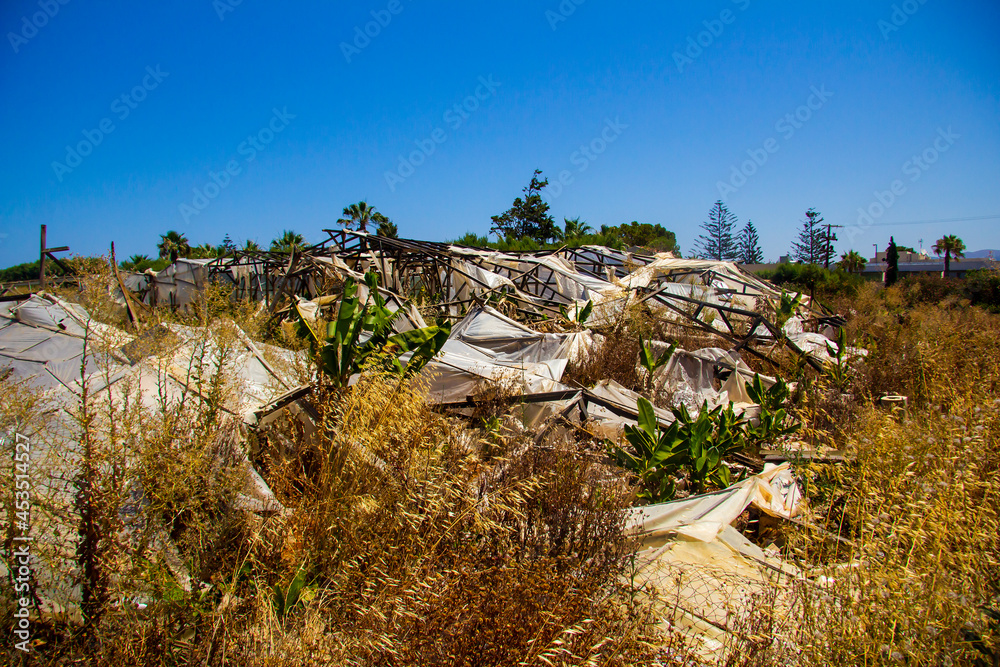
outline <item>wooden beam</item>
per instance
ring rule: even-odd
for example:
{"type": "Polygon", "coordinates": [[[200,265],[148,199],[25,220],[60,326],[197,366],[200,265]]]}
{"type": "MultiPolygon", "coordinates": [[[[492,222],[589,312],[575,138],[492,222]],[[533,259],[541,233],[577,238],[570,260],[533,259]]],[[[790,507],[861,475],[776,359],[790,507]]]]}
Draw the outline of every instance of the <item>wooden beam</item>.
{"type": "Polygon", "coordinates": [[[45,290],[45,271],[46,249],[46,231],[47,225],[41,225],[40,250],[40,260],[39,273],[40,289],[45,290]]]}

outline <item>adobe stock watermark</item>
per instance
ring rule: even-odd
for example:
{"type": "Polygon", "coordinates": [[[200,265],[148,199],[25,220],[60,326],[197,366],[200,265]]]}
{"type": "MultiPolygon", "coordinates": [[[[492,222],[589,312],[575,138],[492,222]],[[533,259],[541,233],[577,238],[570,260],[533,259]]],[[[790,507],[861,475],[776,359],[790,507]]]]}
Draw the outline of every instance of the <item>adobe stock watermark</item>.
{"type": "Polygon", "coordinates": [[[610,145],[616,141],[629,126],[621,121],[617,115],[614,120],[606,118],[605,123],[600,132],[590,141],[582,145],[569,156],[569,160],[576,170],[563,169],[555,176],[545,192],[545,197],[551,201],[559,197],[563,193],[564,189],[575,182],[576,175],[585,172],[595,160],[607,150],[610,145]]]}
{"type": "Polygon", "coordinates": [[[389,0],[385,8],[371,11],[372,20],[365,23],[363,27],[361,25],[355,26],[353,38],[351,43],[343,41],[339,45],[347,63],[351,63],[353,58],[358,55],[371,44],[373,39],[377,38],[390,24],[394,17],[402,13],[405,7],[401,0],[389,0]]]}
{"type": "MultiPolygon", "coordinates": [[[[719,37],[725,32],[726,26],[733,24],[738,16],[732,9],[726,8],[720,12],[718,18],[702,21],[705,29],[687,38],[687,46],[682,50],[675,50],[672,55],[676,66],[679,73],[683,73],[686,67],[691,65],[709,48],[714,45],[719,37]]],[[[730,0],[741,12],[749,8],[752,0],[730,0]]]]}
{"type": "MultiPolygon", "coordinates": [[[[82,130],[83,139],[72,145],[66,145],[66,154],[63,162],[54,161],[50,164],[60,184],[64,177],[82,164],[84,159],[93,153],[94,149],[103,142],[106,136],[111,134],[117,128],[111,117],[105,117],[98,122],[97,127],[91,130],[82,130]]],[[[170,73],[161,71],[161,65],[154,67],[146,66],[146,74],[138,85],[113,100],[110,105],[110,110],[120,121],[124,121],[147,97],[149,93],[156,89],[170,73]]]]}
{"type": "MultiPolygon", "coordinates": [[[[779,151],[781,144],[775,137],[768,137],[760,148],[746,150],[749,159],[731,167],[731,174],[728,181],[717,181],[717,187],[720,198],[725,198],[741,189],[756,172],[767,163],[771,156],[779,151]]],[[[813,117],[814,113],[820,110],[834,94],[821,85],[818,89],[814,85],[810,89],[811,93],[804,103],[791,112],[778,119],[774,126],[775,131],[779,133],[784,141],[788,141],[813,117]]]]}
{"type": "MultiPolygon", "coordinates": [[[[13,583],[13,598],[15,607],[12,632],[18,641],[13,644],[18,651],[29,652],[29,643],[31,639],[31,610],[33,606],[31,591],[32,576],[31,563],[32,557],[30,545],[33,540],[30,530],[31,483],[29,474],[31,465],[31,444],[28,438],[15,432],[13,445],[14,519],[12,527],[16,532],[12,535],[11,564],[11,579],[13,583]]],[[[0,444],[6,445],[7,437],[0,437],[0,444]]]]}
{"type": "MultiPolygon", "coordinates": [[[[889,210],[899,198],[906,194],[908,190],[906,182],[902,179],[894,179],[886,190],[873,192],[873,199],[869,205],[857,209],[858,216],[856,222],[847,228],[847,242],[852,242],[860,236],[889,210]]],[[[938,135],[929,146],[903,163],[901,171],[910,183],[915,183],[939,160],[941,155],[949,150],[961,136],[953,131],[951,125],[946,130],[938,127],[938,135]]]]}
{"type": "Polygon", "coordinates": [[[257,132],[249,136],[237,146],[237,154],[243,157],[243,161],[234,158],[227,161],[224,168],[218,172],[208,171],[208,181],[203,186],[192,188],[193,197],[190,203],[184,202],[179,205],[179,212],[185,223],[189,223],[192,216],[200,215],[232,182],[233,178],[243,173],[243,163],[248,164],[254,161],[258,154],[274,141],[276,135],[281,133],[297,115],[288,113],[287,106],[281,109],[273,108],[270,120],[257,132]]]}
{"type": "MultiPolygon", "coordinates": [[[[384,177],[390,192],[395,192],[397,187],[408,179],[449,137],[447,130],[439,125],[433,129],[427,137],[414,140],[415,149],[407,155],[399,154],[396,170],[384,171],[384,177]]],[[[479,84],[472,93],[443,112],[442,121],[452,132],[458,131],[484,103],[494,97],[502,84],[494,80],[492,74],[486,77],[478,77],[479,84]]]]}
{"type": "Polygon", "coordinates": [[[20,48],[25,45],[38,34],[38,31],[48,25],[49,21],[59,13],[61,6],[67,5],[71,0],[39,0],[38,5],[40,11],[35,12],[29,16],[22,16],[20,28],[17,33],[9,31],[7,37],[15,53],[19,53],[20,48]]]}
{"type": "Polygon", "coordinates": [[[545,17],[553,31],[557,30],[558,26],[574,14],[577,8],[583,4],[587,0],[561,0],[555,11],[550,9],[545,11],[545,17]]]}
{"type": "Polygon", "coordinates": [[[883,36],[884,40],[888,41],[891,34],[900,30],[919,9],[929,0],[904,0],[901,4],[892,4],[892,11],[888,20],[880,19],[877,24],[883,36]]]}
{"type": "Polygon", "coordinates": [[[233,12],[238,6],[242,4],[243,0],[213,0],[212,5],[213,8],[216,12],[220,22],[225,20],[226,14],[233,12]]]}

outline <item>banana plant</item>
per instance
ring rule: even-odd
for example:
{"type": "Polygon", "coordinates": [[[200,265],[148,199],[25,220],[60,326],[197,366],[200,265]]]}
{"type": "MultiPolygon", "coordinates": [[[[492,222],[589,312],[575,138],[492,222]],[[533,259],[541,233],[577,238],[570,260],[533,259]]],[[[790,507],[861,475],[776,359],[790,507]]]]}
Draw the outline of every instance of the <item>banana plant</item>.
{"type": "Polygon", "coordinates": [[[834,385],[839,391],[843,392],[851,382],[851,370],[847,355],[847,346],[846,333],[843,327],[840,327],[837,332],[836,347],[828,342],[826,343],[827,351],[832,360],[825,368],[824,374],[832,381],[834,385]]]}
{"type": "Polygon", "coordinates": [[[632,451],[616,445],[609,446],[609,454],[620,466],[633,473],[640,481],[639,498],[653,502],[660,502],[672,499],[676,491],[673,477],[688,458],[688,452],[684,445],[684,440],[680,434],[680,424],[675,422],[665,429],[660,428],[651,404],[647,399],[639,397],[637,426],[625,425],[625,437],[632,451]]]}
{"type": "Polygon", "coordinates": [[[720,406],[708,411],[707,400],[703,405],[696,418],[692,418],[684,405],[674,408],[675,424],[681,424],[680,435],[685,441],[689,455],[686,463],[693,492],[698,493],[703,492],[710,482],[721,489],[729,486],[732,481],[731,471],[724,461],[726,456],[745,447],[747,440],[747,423],[741,415],[736,415],[731,402],[724,408],[720,406]]]}
{"type": "Polygon", "coordinates": [[[790,394],[790,390],[786,382],[780,378],[769,388],[765,388],[759,374],[755,374],[751,382],[745,383],[748,394],[752,401],[760,405],[759,425],[748,427],[747,431],[751,444],[758,445],[765,442],[771,442],[775,439],[795,433],[801,428],[801,424],[793,422],[786,411],[785,406],[790,394]]]}
{"type": "Polygon", "coordinates": [[[365,275],[369,298],[362,304],[358,296],[358,286],[351,278],[346,281],[336,318],[327,324],[325,335],[321,335],[303,314],[302,310],[297,306],[299,336],[311,339],[313,356],[319,367],[339,387],[347,386],[351,376],[360,371],[370,359],[381,354],[388,355],[388,363],[400,376],[408,376],[418,372],[443,346],[450,334],[450,323],[442,322],[432,326],[399,333],[393,333],[393,325],[403,311],[390,312],[378,291],[378,276],[372,271],[365,275]],[[408,362],[404,366],[400,358],[411,352],[408,362]],[[361,336],[369,334],[363,342],[361,336]]]}
{"type": "Polygon", "coordinates": [[[641,348],[639,353],[641,365],[646,369],[647,373],[646,381],[647,385],[647,393],[652,391],[653,378],[655,371],[665,365],[671,358],[676,350],[676,345],[672,343],[663,354],[657,357],[646,342],[641,341],[641,348]]]}
{"type": "Polygon", "coordinates": [[[578,303],[575,307],[574,316],[571,317],[565,305],[560,305],[559,310],[561,315],[565,320],[582,325],[588,320],[593,310],[593,305],[592,300],[588,300],[586,304],[581,308],[578,303]]]}
{"type": "Polygon", "coordinates": [[[776,325],[779,332],[782,332],[784,326],[788,321],[796,312],[803,300],[803,295],[799,294],[792,295],[782,290],[779,303],[776,309],[776,325]]]}

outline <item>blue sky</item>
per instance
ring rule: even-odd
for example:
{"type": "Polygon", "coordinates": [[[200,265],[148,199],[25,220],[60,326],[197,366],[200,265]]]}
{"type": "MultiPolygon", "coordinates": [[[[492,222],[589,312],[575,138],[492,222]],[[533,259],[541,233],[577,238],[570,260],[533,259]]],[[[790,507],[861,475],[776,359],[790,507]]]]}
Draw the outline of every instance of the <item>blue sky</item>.
{"type": "Polygon", "coordinates": [[[740,221],[754,220],[769,260],[787,252],[806,209],[814,207],[840,229],[839,252],[852,247],[868,255],[894,235],[898,243],[929,246],[944,233],[958,234],[970,249],[1000,248],[1000,5],[995,2],[887,2],[793,3],[752,0],[640,3],[629,6],[597,0],[479,3],[383,0],[343,3],[202,0],[180,3],[86,3],[79,0],[6,0],[0,9],[0,91],[0,183],[0,267],[37,258],[39,224],[48,224],[50,245],[69,245],[76,254],[101,254],[114,240],[119,256],[154,252],[159,235],[174,228],[196,243],[254,239],[264,244],[288,228],[320,241],[346,204],[366,199],[399,224],[401,236],[443,241],[473,230],[483,235],[539,167],[551,181],[549,199],[556,219],[579,216],[594,226],[634,221],[664,224],[688,253],[713,202],[721,196],[740,221]]]}

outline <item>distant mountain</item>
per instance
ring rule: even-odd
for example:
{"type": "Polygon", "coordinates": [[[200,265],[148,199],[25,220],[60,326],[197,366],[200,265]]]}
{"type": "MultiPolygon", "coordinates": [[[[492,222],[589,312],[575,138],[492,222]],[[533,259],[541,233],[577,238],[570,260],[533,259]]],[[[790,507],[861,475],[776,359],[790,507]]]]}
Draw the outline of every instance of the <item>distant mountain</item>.
{"type": "Polygon", "coordinates": [[[992,249],[985,249],[965,253],[965,257],[970,258],[987,258],[992,257],[1000,261],[1000,250],[992,249]]]}

